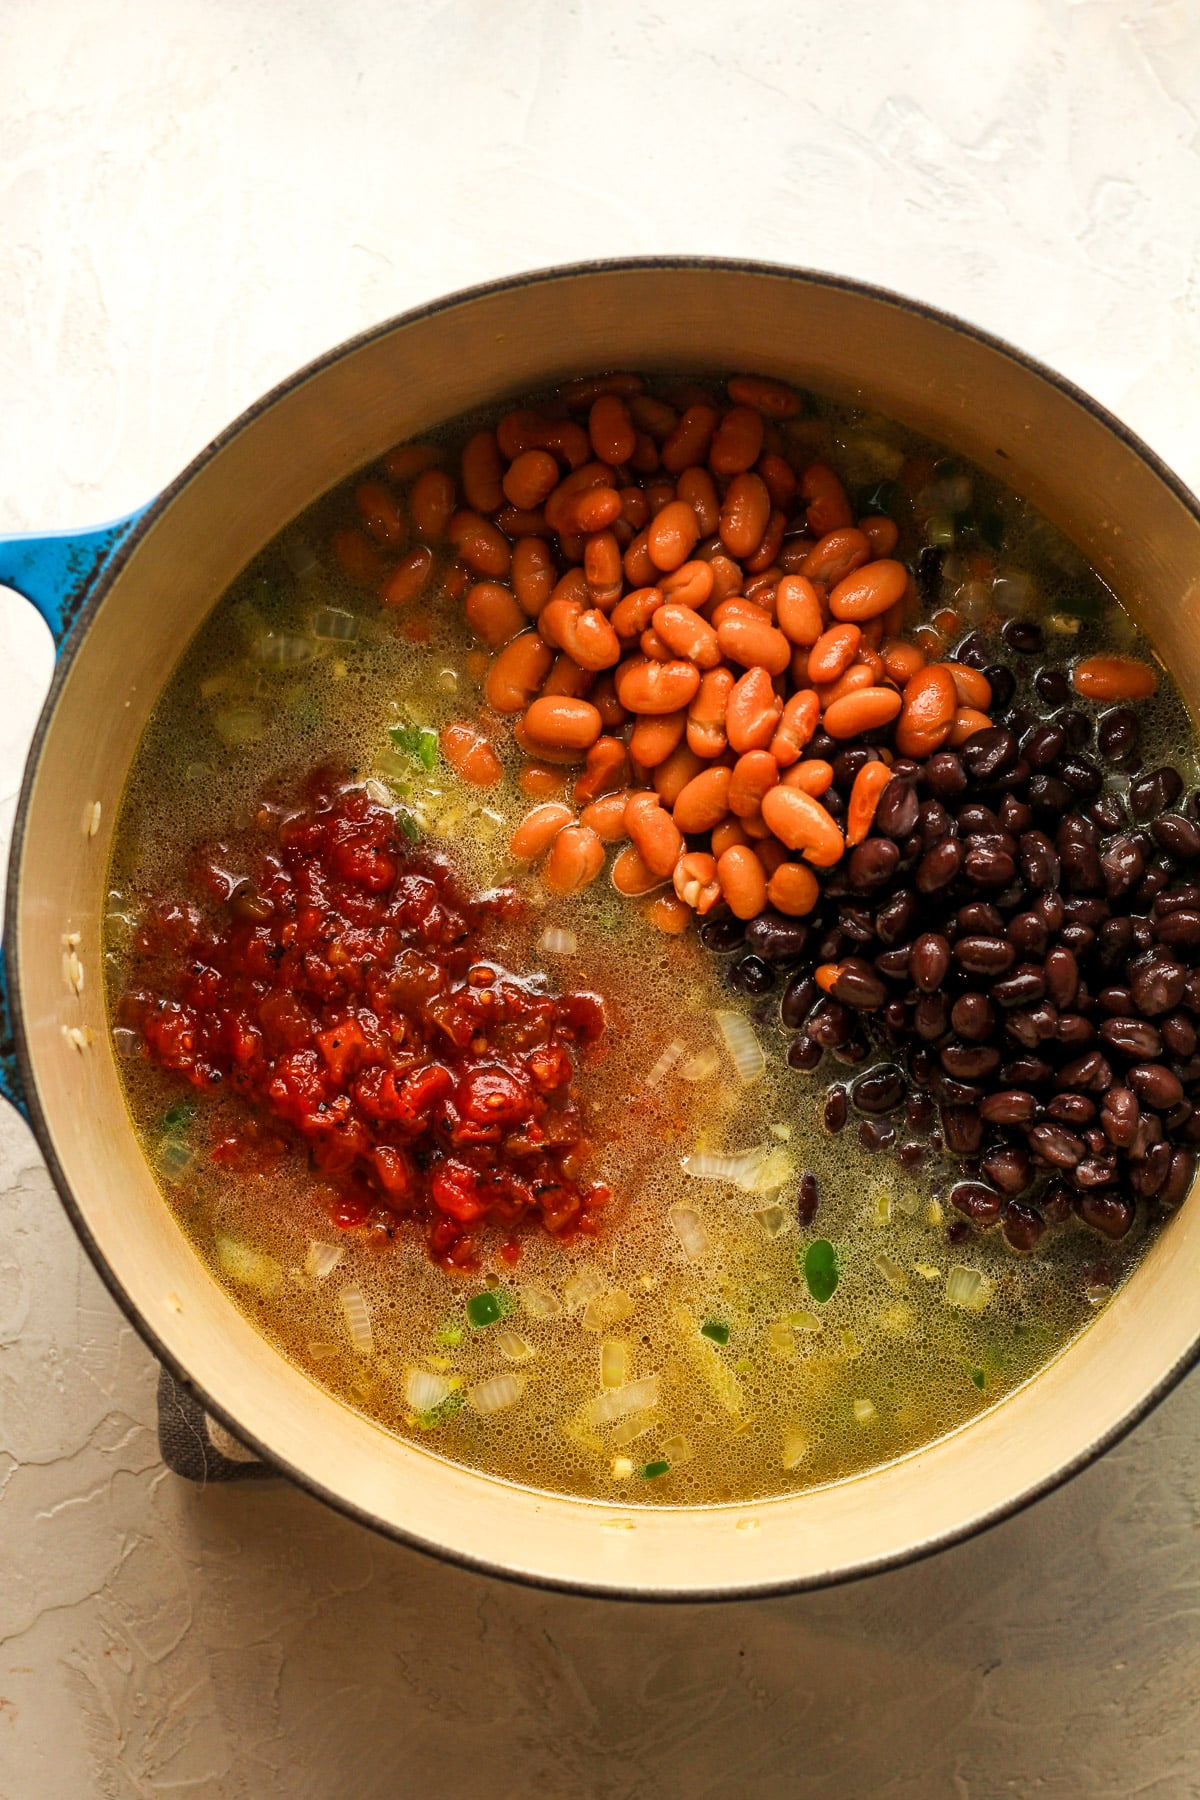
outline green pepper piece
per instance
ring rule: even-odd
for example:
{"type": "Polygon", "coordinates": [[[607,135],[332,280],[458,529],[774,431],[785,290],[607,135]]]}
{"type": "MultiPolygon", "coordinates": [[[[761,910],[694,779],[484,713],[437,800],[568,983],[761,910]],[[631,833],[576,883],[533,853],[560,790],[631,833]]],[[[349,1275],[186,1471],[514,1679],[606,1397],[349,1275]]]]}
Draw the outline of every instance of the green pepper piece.
{"type": "Polygon", "coordinates": [[[192,1103],[184,1101],[172,1106],[162,1117],[159,1123],[162,1131],[168,1134],[183,1132],[189,1128],[195,1117],[195,1107],[192,1103]]]}
{"type": "Polygon", "coordinates": [[[432,770],[437,755],[438,743],[437,733],[428,728],[407,725],[389,728],[388,735],[394,747],[416,761],[427,771],[432,770]]]}
{"type": "Polygon", "coordinates": [[[728,1343],[730,1335],[730,1327],[723,1322],[713,1319],[703,1321],[700,1327],[700,1333],[716,1344],[724,1346],[728,1343]]]}
{"type": "Polygon", "coordinates": [[[491,1325],[514,1311],[516,1303],[512,1295],[504,1288],[493,1288],[471,1297],[466,1304],[467,1318],[472,1327],[478,1329],[491,1325]]]}
{"type": "Polygon", "coordinates": [[[415,844],[420,841],[420,830],[414,819],[405,810],[400,810],[397,814],[397,822],[404,837],[410,842],[415,844]]]}
{"type": "MultiPolygon", "coordinates": [[[[836,1254],[832,1243],[825,1239],[816,1239],[808,1245],[803,1257],[803,1271],[807,1287],[813,1299],[822,1305],[829,1300],[837,1287],[839,1278],[836,1254]]],[[[800,1253],[799,1248],[796,1255],[799,1261],[800,1253]]]]}
{"type": "Polygon", "coordinates": [[[638,1473],[641,1478],[649,1480],[656,1479],[669,1471],[670,1463],[664,1459],[647,1463],[638,1469],[638,1473]]]}

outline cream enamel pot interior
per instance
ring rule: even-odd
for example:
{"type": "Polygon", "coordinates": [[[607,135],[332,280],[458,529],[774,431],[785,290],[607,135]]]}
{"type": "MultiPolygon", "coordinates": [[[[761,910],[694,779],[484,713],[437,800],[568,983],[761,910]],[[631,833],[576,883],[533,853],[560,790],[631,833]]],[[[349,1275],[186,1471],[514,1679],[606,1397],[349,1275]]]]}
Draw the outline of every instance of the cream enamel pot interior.
{"type": "Polygon", "coordinates": [[[182,650],[229,581],[291,517],[361,464],[467,408],[602,367],[747,368],[877,407],[931,434],[1025,493],[1077,543],[1148,630],[1195,712],[1200,698],[1200,513],[1192,496],[1139,442],[1083,395],[1001,343],[882,291],[780,268],[679,260],[584,266],[535,274],[454,296],[377,328],[296,375],[231,426],[142,516],[81,539],[4,545],[0,576],[51,612],[68,584],[78,605],[27,766],[10,869],[5,948],[19,1079],[32,1123],[65,1205],[104,1280],[155,1352],[247,1443],[313,1492],[372,1526],[431,1551],[510,1578],[628,1597],[713,1599],[819,1585],[914,1558],[1006,1515],[1087,1462],[1138,1418],[1190,1366],[1200,1342],[1200,1204],[1193,1193],[1114,1303],[1035,1381],[950,1437],[861,1478],[765,1503],[688,1509],[618,1506],[546,1495],[463,1470],[387,1433],[322,1392],[252,1329],[193,1254],[149,1175],[127,1117],[105,1023],[99,937],[111,826],[146,717],[182,650]],[[76,931],[87,979],[78,998],[64,984],[62,939],[76,931]],[[63,1028],[92,1035],[81,1050],[63,1028]]]}

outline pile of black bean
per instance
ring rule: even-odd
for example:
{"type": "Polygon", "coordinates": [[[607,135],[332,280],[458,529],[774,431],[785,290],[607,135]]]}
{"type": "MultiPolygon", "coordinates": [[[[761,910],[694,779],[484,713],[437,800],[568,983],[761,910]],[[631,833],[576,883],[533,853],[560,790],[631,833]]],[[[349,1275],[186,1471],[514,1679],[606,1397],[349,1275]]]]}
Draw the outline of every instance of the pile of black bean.
{"type": "MultiPolygon", "coordinates": [[[[701,932],[711,950],[731,954],[727,979],[741,992],[766,996],[786,980],[781,1007],[792,1067],[812,1072],[828,1058],[848,1071],[826,1091],[825,1126],[837,1132],[857,1115],[859,1140],[869,1149],[892,1150],[908,1170],[932,1163],[952,1170],[953,1237],[998,1224],[1013,1250],[1032,1251],[1048,1228],[1075,1218],[1112,1240],[1126,1236],[1136,1220],[1178,1207],[1191,1185],[1200,1133],[1200,828],[1197,803],[1172,767],[1143,770],[1135,712],[1116,706],[1094,720],[1075,706],[1064,670],[1041,668],[1032,686],[1049,717],[1012,706],[1016,683],[1010,667],[991,664],[980,638],[972,636],[955,655],[984,670],[992,686],[994,727],[922,763],[896,759],[869,838],[823,876],[818,908],[802,921],[768,911],[744,927],[732,918],[712,918],[701,932]],[[813,976],[822,964],[840,968],[830,993],[813,976]]],[[[878,748],[843,748],[818,736],[806,754],[828,758],[836,774],[823,805],[842,817],[855,773],[878,748]]],[[[1038,626],[1021,621],[1006,631],[1008,649],[1033,656],[1042,647],[1038,626]]]]}

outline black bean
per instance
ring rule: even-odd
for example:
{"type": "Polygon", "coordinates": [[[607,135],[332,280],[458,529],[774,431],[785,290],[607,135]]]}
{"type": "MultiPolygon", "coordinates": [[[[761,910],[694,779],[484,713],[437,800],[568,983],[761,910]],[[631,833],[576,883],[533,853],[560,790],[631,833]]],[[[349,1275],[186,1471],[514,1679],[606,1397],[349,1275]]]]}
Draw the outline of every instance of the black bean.
{"type": "Polygon", "coordinates": [[[849,1009],[832,999],[827,998],[819,1002],[808,1018],[806,1025],[807,1034],[824,1049],[833,1049],[844,1043],[855,1029],[853,1016],[849,1009]]]}
{"type": "Polygon", "coordinates": [[[1117,1180],[1117,1166],[1115,1156],[1095,1154],[1083,1159],[1071,1172],[1069,1178],[1076,1190],[1087,1190],[1110,1186],[1117,1180]]]}
{"type": "Polygon", "coordinates": [[[1083,1159],[1085,1146],[1078,1136],[1061,1125],[1047,1122],[1033,1125],[1027,1133],[1030,1146],[1041,1159],[1052,1166],[1062,1168],[1073,1168],[1083,1159]]]}
{"type": "Polygon", "coordinates": [[[1186,1196],[1190,1189],[1195,1176],[1196,1162],[1195,1154],[1191,1150],[1177,1149],[1172,1153],[1169,1169],[1157,1196],[1158,1203],[1162,1208],[1172,1209],[1178,1206],[1186,1196]]]}
{"type": "Polygon", "coordinates": [[[1159,1030],[1147,1020],[1138,1018],[1117,1016],[1105,1020],[1099,1027],[1099,1036],[1106,1045],[1126,1056],[1141,1059],[1158,1057],[1161,1050],[1161,1036],[1159,1030]]]}
{"type": "Polygon", "coordinates": [[[874,923],[875,932],[882,942],[890,946],[906,940],[910,935],[918,915],[918,904],[915,896],[910,889],[900,889],[880,905],[875,914],[874,923]]]}
{"type": "Polygon", "coordinates": [[[874,958],[874,968],[887,979],[904,980],[908,976],[911,951],[911,946],[898,946],[893,949],[881,953],[874,958]]]}
{"type": "Polygon", "coordinates": [[[1173,1010],[1178,1004],[1183,994],[1187,972],[1181,964],[1156,951],[1152,951],[1129,964],[1128,971],[1129,984],[1134,1005],[1143,1015],[1153,1016],[1173,1010]]]}
{"type": "Polygon", "coordinates": [[[775,984],[776,976],[770,966],[759,957],[746,954],[728,968],[727,975],[730,985],[740,992],[756,997],[769,993],[775,984]]]}
{"type": "Polygon", "coordinates": [[[1103,1092],[1111,1085],[1113,1079],[1111,1066],[1098,1050],[1089,1050],[1079,1057],[1062,1066],[1056,1074],[1056,1085],[1061,1091],[1079,1089],[1103,1092]]]}
{"type": "Polygon", "coordinates": [[[1066,1183],[1060,1180],[1054,1180],[1041,1193],[1039,1201],[1043,1216],[1049,1226],[1061,1224],[1070,1217],[1073,1207],[1073,1195],[1066,1183]]]}
{"type": "Polygon", "coordinates": [[[1141,1063],[1129,1068],[1126,1077],[1127,1084],[1134,1092],[1141,1106],[1160,1112],[1168,1111],[1183,1099],[1183,1087],[1177,1075],[1162,1063],[1141,1063]]]}
{"type": "Polygon", "coordinates": [[[1048,995],[1053,1002],[1060,1009],[1071,1007],[1079,990],[1079,971],[1077,959],[1068,948],[1056,947],[1049,952],[1044,962],[1048,995]]]}
{"type": "Polygon", "coordinates": [[[990,686],[992,694],[991,711],[1002,712],[1010,706],[1016,690],[1016,680],[1011,670],[1003,665],[988,665],[983,672],[990,686]]]}
{"type": "Polygon", "coordinates": [[[1011,1198],[1002,1209],[1001,1226],[1004,1237],[1012,1249],[1019,1252],[1028,1253],[1033,1251],[1044,1234],[1046,1227],[1045,1219],[1037,1207],[1027,1202],[1011,1198]]]}
{"type": "Polygon", "coordinates": [[[1177,771],[1169,767],[1164,766],[1139,776],[1131,783],[1129,793],[1130,804],[1135,818],[1141,821],[1148,821],[1167,808],[1173,806],[1183,791],[1183,783],[1177,771]]]}
{"type": "Polygon", "coordinates": [[[898,1153],[898,1159],[902,1167],[908,1170],[914,1170],[921,1167],[924,1162],[926,1155],[925,1147],[918,1142],[906,1142],[900,1146],[898,1153]]]}
{"type": "Polygon", "coordinates": [[[1135,1214],[1133,1202],[1117,1194],[1103,1191],[1092,1191],[1075,1195],[1074,1210],[1084,1224],[1114,1240],[1124,1237],[1132,1226],[1135,1214]]]}
{"type": "Polygon", "coordinates": [[[1071,803],[1073,796],[1065,782],[1055,775],[1043,773],[1033,774],[1028,786],[1028,802],[1038,815],[1050,818],[1059,817],[1071,803]]]}
{"type": "Polygon", "coordinates": [[[858,1127],[858,1140],[864,1149],[872,1152],[888,1148],[895,1142],[896,1134],[894,1127],[888,1124],[865,1119],[858,1127]]]}
{"type": "Polygon", "coordinates": [[[1182,909],[1165,914],[1155,926],[1155,934],[1159,942],[1168,946],[1194,948],[1200,944],[1200,911],[1182,909]]]}
{"type": "Polygon", "coordinates": [[[797,1194],[797,1213],[798,1223],[802,1226],[810,1225],[818,1209],[820,1196],[818,1180],[814,1172],[810,1170],[801,1176],[797,1194]]]}
{"type": "Polygon", "coordinates": [[[1102,794],[1095,799],[1087,810],[1088,816],[1102,831],[1117,831],[1129,825],[1129,815],[1121,796],[1111,792],[1102,794]]]}
{"type": "Polygon", "coordinates": [[[1094,1042],[1097,1034],[1095,1026],[1084,1015],[1069,1012],[1060,1015],[1055,1028],[1055,1039],[1065,1050],[1078,1051],[1086,1048],[1094,1042]]]}
{"type": "Polygon", "coordinates": [[[1040,771],[1049,769],[1063,753],[1066,745],[1065,733],[1059,724],[1047,723],[1035,728],[1021,743],[1021,752],[1034,770],[1040,771]]]}
{"type": "Polygon", "coordinates": [[[912,980],[919,991],[926,994],[935,992],[944,982],[950,966],[950,945],[943,935],[936,933],[923,933],[912,945],[910,957],[910,969],[912,980]]]}
{"type": "Polygon", "coordinates": [[[1031,888],[1049,890],[1057,887],[1060,877],[1060,858],[1054,845],[1045,833],[1037,829],[1024,832],[1019,839],[1019,857],[1021,871],[1025,881],[1031,888]]]}
{"type": "Polygon", "coordinates": [[[951,1007],[950,1022],[953,1029],[959,1036],[972,1042],[981,1042],[989,1038],[995,1029],[996,1019],[995,1010],[985,995],[974,990],[959,996],[951,1007]]]}
{"type": "Polygon", "coordinates": [[[1092,728],[1090,720],[1078,710],[1067,710],[1060,714],[1058,720],[1066,734],[1068,746],[1071,750],[1081,750],[1091,742],[1092,728]]]}
{"type": "Polygon", "coordinates": [[[728,954],[740,947],[745,938],[745,927],[742,921],[732,916],[707,920],[700,926],[700,937],[705,948],[717,954],[728,954]]]}
{"type": "Polygon", "coordinates": [[[1060,943],[1079,958],[1087,954],[1096,942],[1096,932],[1089,927],[1069,923],[1062,928],[1059,939],[1060,943]]]}
{"type": "Polygon", "coordinates": [[[894,777],[880,795],[874,819],[874,831],[897,841],[904,841],[916,828],[920,805],[916,789],[912,781],[894,777]]]}
{"type": "Polygon", "coordinates": [[[1161,848],[1180,860],[1193,861],[1200,856],[1200,828],[1194,822],[1177,812],[1163,812],[1151,824],[1152,835],[1161,848]]]}
{"type": "Polygon", "coordinates": [[[963,873],[974,885],[994,889],[1008,886],[1016,874],[1016,861],[1008,851],[999,845],[976,839],[967,850],[963,865],[963,873]]]}
{"type": "Polygon", "coordinates": [[[873,916],[870,909],[865,903],[848,901],[838,907],[837,923],[838,927],[848,941],[864,944],[870,943],[875,936],[873,916]]]}
{"type": "Polygon", "coordinates": [[[913,1008],[912,1017],[913,1028],[919,1037],[926,1042],[935,1042],[946,1034],[949,1024],[949,1000],[943,992],[921,995],[913,1008]]]}
{"type": "Polygon", "coordinates": [[[1047,705],[1053,707],[1065,706],[1069,702],[1071,695],[1070,683],[1066,674],[1061,668],[1049,667],[1038,671],[1034,679],[1034,687],[1040,699],[1047,705]]]}
{"type": "Polygon", "coordinates": [[[1174,885],[1156,897],[1152,910],[1155,917],[1161,917],[1172,911],[1185,910],[1200,910],[1200,887],[1193,883],[1174,885]]]}
{"type": "Polygon", "coordinates": [[[867,762],[878,759],[874,752],[861,744],[841,749],[832,759],[833,777],[835,785],[848,791],[852,786],[856,775],[867,762]]]}
{"type": "Polygon", "coordinates": [[[1158,1141],[1148,1146],[1143,1157],[1138,1161],[1138,1143],[1136,1139],[1130,1153],[1135,1162],[1129,1177],[1130,1185],[1140,1198],[1151,1199],[1160,1191],[1169,1173],[1172,1155],[1170,1147],[1164,1142],[1158,1141]]]}
{"type": "Polygon", "coordinates": [[[988,655],[984,641],[980,633],[972,632],[961,643],[953,653],[953,661],[981,672],[988,666],[988,655]]]}
{"type": "Polygon", "coordinates": [[[882,980],[871,964],[860,958],[848,956],[840,965],[831,990],[834,998],[845,1005],[864,1010],[875,1010],[887,1000],[887,991],[882,980]]]}
{"type": "Polygon", "coordinates": [[[961,748],[960,755],[969,776],[980,781],[989,780],[1016,761],[1018,746],[1013,733],[1003,727],[992,727],[974,735],[961,748]]]}
{"type": "Polygon", "coordinates": [[[993,982],[991,991],[993,999],[1003,1007],[1026,1006],[1042,998],[1046,991],[1046,981],[1044,965],[1033,963],[1021,963],[1007,975],[993,982]]]}
{"type": "Polygon", "coordinates": [[[960,807],[956,816],[960,834],[966,836],[974,834],[997,834],[1001,828],[997,814],[990,807],[978,802],[971,802],[960,807]]]}
{"type": "Polygon", "coordinates": [[[1032,1123],[1037,1116],[1038,1104],[1035,1096],[1027,1091],[1018,1089],[1004,1089],[990,1095],[981,1103],[980,1115],[989,1123],[1000,1125],[1024,1125],[1032,1123]]]}
{"type": "Polygon", "coordinates": [[[934,1110],[932,1102],[927,1094],[917,1093],[910,1096],[906,1104],[905,1119],[908,1130],[914,1133],[923,1133],[928,1131],[934,1120],[934,1110]]]}
{"type": "Polygon", "coordinates": [[[1101,772],[1092,760],[1081,755],[1071,754],[1062,758],[1059,763],[1059,774],[1075,794],[1091,797],[1099,793],[1103,783],[1101,772]]]}
{"type": "Polygon", "coordinates": [[[906,1084],[903,1071],[896,1064],[880,1064],[856,1080],[850,1088],[850,1100],[859,1111],[875,1116],[893,1111],[904,1100],[906,1084]]]}
{"type": "Polygon", "coordinates": [[[1016,960],[1015,950],[1007,939],[1000,936],[970,935],[958,939],[953,947],[953,959],[959,967],[971,973],[996,976],[1010,969],[1016,960]]]}
{"type": "Polygon", "coordinates": [[[1002,634],[1006,646],[1020,654],[1034,654],[1041,650],[1043,642],[1043,635],[1041,625],[1032,620],[1012,619],[1005,624],[1002,634]]]}
{"type": "Polygon", "coordinates": [[[934,797],[923,801],[919,807],[918,828],[923,847],[929,848],[941,843],[945,838],[957,836],[957,825],[944,805],[934,797]]]}
{"type": "Polygon", "coordinates": [[[1036,1087],[1048,1081],[1054,1072],[1051,1065],[1042,1058],[1034,1056],[1015,1057],[1001,1067],[1000,1084],[1005,1087],[1036,1087]]]}
{"type": "Polygon", "coordinates": [[[1098,748],[1103,755],[1114,761],[1122,759],[1138,745],[1141,725],[1132,709],[1120,707],[1106,712],[1101,716],[1098,726],[1098,748]]]}
{"type": "Polygon", "coordinates": [[[1002,828],[1018,837],[1024,832],[1032,828],[1034,821],[1032,810],[1026,803],[1018,799],[1014,793],[1010,792],[1004,794],[999,806],[999,817],[1002,828]]]}
{"type": "Polygon", "coordinates": [[[928,605],[935,605],[941,599],[942,566],[945,552],[941,546],[926,545],[918,552],[915,570],[915,580],[919,596],[928,605]]]}
{"type": "Polygon", "coordinates": [[[853,849],[847,863],[847,874],[852,888],[858,892],[866,892],[889,883],[900,862],[900,851],[896,843],[885,837],[871,837],[853,849]]]}
{"type": "Polygon", "coordinates": [[[957,1155],[967,1157],[976,1154],[981,1146],[983,1137],[983,1122],[980,1112],[973,1108],[948,1105],[942,1108],[942,1122],[947,1148],[957,1155]]]}
{"type": "Polygon", "coordinates": [[[1023,1192],[1032,1184],[1033,1172],[1028,1154],[1019,1146],[1007,1145],[990,1152],[983,1159],[981,1165],[982,1172],[1001,1193],[1011,1197],[1023,1192]]]}
{"type": "Polygon", "coordinates": [[[840,749],[840,743],[819,727],[808,742],[805,753],[808,757],[829,761],[840,749]]]}
{"type": "Polygon", "coordinates": [[[833,1047],[831,1053],[835,1059],[850,1067],[856,1067],[866,1061],[870,1053],[870,1047],[865,1036],[855,1031],[843,1044],[833,1047]]]}
{"type": "Polygon", "coordinates": [[[1110,1142],[1120,1148],[1128,1148],[1134,1143],[1139,1125],[1140,1111],[1136,1097],[1132,1090],[1124,1086],[1113,1086],[1104,1094],[1100,1116],[1100,1125],[1110,1142]]]}
{"type": "Polygon", "coordinates": [[[1076,1126],[1086,1126],[1096,1117],[1096,1103],[1086,1095],[1068,1092],[1054,1095],[1048,1100],[1045,1110],[1048,1117],[1056,1122],[1076,1126]]]}
{"type": "Polygon", "coordinates": [[[1029,911],[1017,914],[1009,920],[1006,930],[1009,939],[1018,953],[1027,956],[1044,954],[1049,942],[1049,934],[1043,921],[1037,913],[1029,911]]]}
{"type": "Polygon", "coordinates": [[[823,1053],[822,1046],[804,1033],[791,1040],[786,1055],[786,1061],[789,1067],[805,1072],[812,1072],[820,1063],[823,1053]]]}
{"type": "Polygon", "coordinates": [[[824,1112],[824,1122],[826,1130],[834,1134],[840,1133],[846,1124],[848,1115],[848,1102],[846,1090],[839,1086],[831,1089],[827,1097],[824,1112]]]}
{"type": "Polygon", "coordinates": [[[781,1022],[788,1030],[796,1030],[803,1022],[819,998],[819,990],[810,974],[796,974],[789,982],[784,992],[780,1009],[781,1022]]]}
{"type": "Polygon", "coordinates": [[[950,1191],[949,1199],[952,1207],[976,1224],[987,1226],[995,1222],[1000,1212],[1002,1201],[999,1191],[980,1182],[967,1181],[956,1184],[950,1191]]]}
{"type": "MultiPolygon", "coordinates": [[[[931,794],[942,800],[953,799],[966,789],[967,777],[959,755],[951,751],[940,751],[930,758],[924,768],[925,783],[931,794]]],[[[812,754],[810,746],[808,754],[812,754]]]]}
{"type": "Polygon", "coordinates": [[[992,1046],[953,1041],[940,1050],[939,1055],[942,1067],[948,1075],[963,1081],[975,1081],[994,1074],[1001,1064],[1001,1053],[992,1046]]]}
{"type": "Polygon", "coordinates": [[[1170,1054],[1182,1060],[1187,1060],[1194,1055],[1197,1047],[1198,1037],[1195,1025],[1182,1013],[1174,1013],[1161,1019],[1159,1027],[1163,1042],[1170,1054]]]}

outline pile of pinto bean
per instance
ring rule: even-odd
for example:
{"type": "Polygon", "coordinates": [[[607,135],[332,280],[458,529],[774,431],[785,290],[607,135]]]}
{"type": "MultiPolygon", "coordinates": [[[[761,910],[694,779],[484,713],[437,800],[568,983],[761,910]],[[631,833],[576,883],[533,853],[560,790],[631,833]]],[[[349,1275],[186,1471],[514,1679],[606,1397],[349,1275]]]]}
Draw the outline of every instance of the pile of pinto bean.
{"type": "MultiPolygon", "coordinates": [[[[355,491],[362,524],[334,536],[341,565],[401,610],[423,595],[457,598],[491,658],[477,664],[487,706],[443,733],[443,752],[465,778],[487,787],[503,774],[491,740],[510,729],[526,758],[518,779],[533,803],[511,838],[514,857],[541,865],[546,888],[565,897],[598,879],[614,846],[610,878],[662,931],[679,932],[698,914],[710,948],[737,952],[735,986],[766,993],[781,969],[790,976],[783,1003],[795,1067],[814,1068],[826,1052],[849,1068],[883,1057],[829,1097],[832,1130],[856,1113],[868,1148],[896,1146],[908,1167],[948,1151],[965,1177],[949,1192],[962,1229],[1000,1224],[1013,1248],[1031,1250],[1047,1226],[1073,1214],[1111,1238],[1129,1231],[1138,1203],[1177,1205],[1192,1180],[1200,982],[1200,830],[1160,770],[1155,804],[1130,814],[1078,737],[1052,724],[1015,732],[1004,723],[1014,677],[975,637],[953,654],[926,621],[891,518],[855,517],[841,480],[820,460],[798,396],[780,382],[735,376],[723,400],[709,386],[684,384],[663,400],[626,373],[574,384],[542,410],[516,409],[468,441],[455,475],[434,446],[405,445],[355,491]]],[[[1098,655],[1053,676],[1064,692],[1116,705],[1099,726],[1110,769],[1137,766],[1136,702],[1155,690],[1154,670],[1129,657],[1098,655]]],[[[1036,623],[1009,626],[1006,653],[1040,650],[1036,623]]]]}

